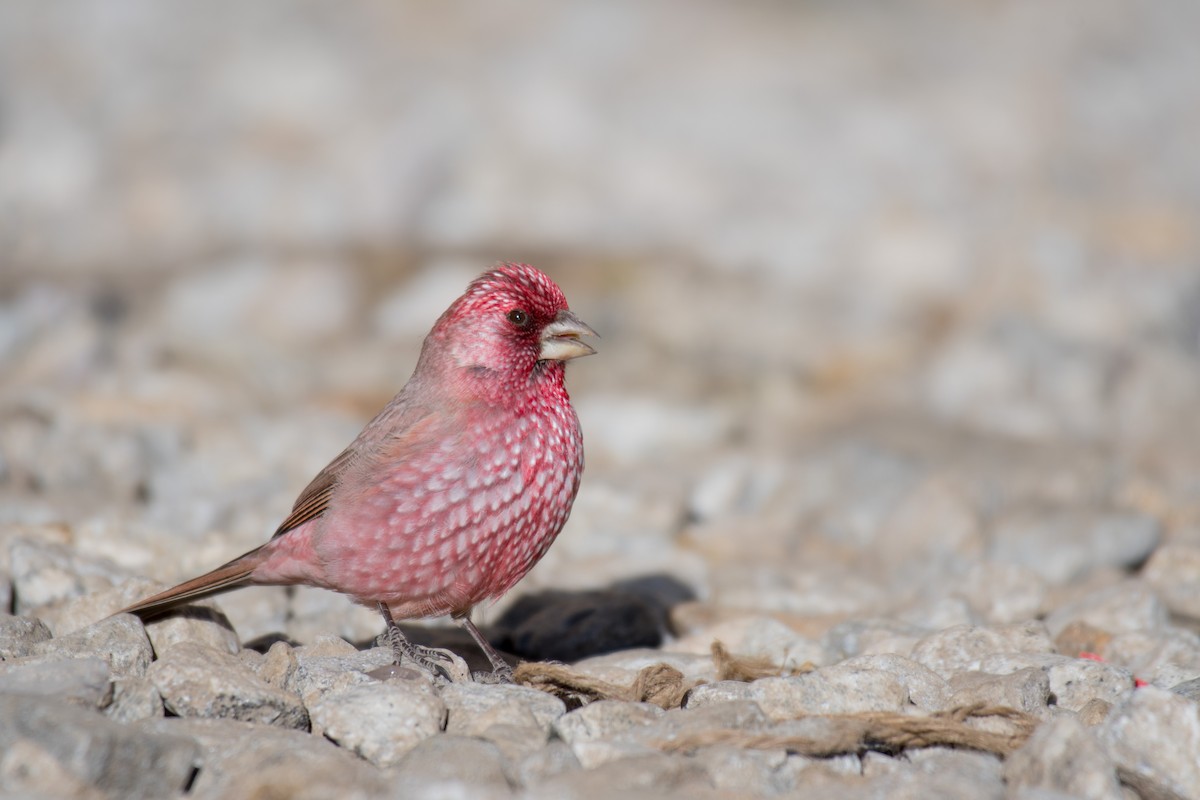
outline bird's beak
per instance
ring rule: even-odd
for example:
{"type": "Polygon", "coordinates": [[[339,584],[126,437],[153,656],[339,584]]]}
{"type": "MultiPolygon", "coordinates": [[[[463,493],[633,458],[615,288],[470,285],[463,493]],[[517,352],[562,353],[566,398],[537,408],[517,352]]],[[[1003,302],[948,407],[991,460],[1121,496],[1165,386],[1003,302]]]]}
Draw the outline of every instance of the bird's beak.
{"type": "Polygon", "coordinates": [[[564,361],[583,356],[590,355],[596,352],[594,348],[579,338],[585,336],[599,336],[594,330],[568,310],[563,310],[558,313],[554,321],[544,327],[541,334],[539,360],[551,360],[564,361]]]}

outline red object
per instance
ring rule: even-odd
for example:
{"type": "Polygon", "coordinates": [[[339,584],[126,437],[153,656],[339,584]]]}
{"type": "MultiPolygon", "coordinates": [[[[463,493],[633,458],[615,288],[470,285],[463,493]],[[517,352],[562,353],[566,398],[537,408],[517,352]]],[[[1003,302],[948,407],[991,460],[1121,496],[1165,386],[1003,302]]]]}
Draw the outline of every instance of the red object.
{"type": "MultiPolygon", "coordinates": [[[[1103,657],[1096,653],[1087,651],[1083,651],[1078,654],[1078,658],[1095,661],[1102,663],[1107,663],[1103,657]]],[[[1135,688],[1140,688],[1148,685],[1147,681],[1134,676],[1133,680],[1135,688]]]]}
{"type": "Polygon", "coordinates": [[[292,511],[269,542],[215,570],[125,609],[146,616],[197,598],[249,584],[307,584],[345,593],[364,605],[380,604],[386,620],[451,614],[465,619],[474,605],[507,592],[542,558],[569,516],[584,464],[580,426],[564,385],[564,361],[595,352],[579,337],[596,334],[570,311],[561,289],[543,273],[527,265],[506,264],[479,277],[440,317],[425,340],[415,372],[402,390],[302,492],[292,511]]]}

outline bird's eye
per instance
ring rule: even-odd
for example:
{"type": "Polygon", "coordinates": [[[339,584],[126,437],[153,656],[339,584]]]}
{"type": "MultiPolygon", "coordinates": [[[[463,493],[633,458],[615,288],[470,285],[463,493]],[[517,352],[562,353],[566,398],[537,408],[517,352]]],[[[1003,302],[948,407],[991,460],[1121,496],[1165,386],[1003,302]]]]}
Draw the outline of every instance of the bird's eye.
{"type": "Polygon", "coordinates": [[[513,324],[518,327],[524,328],[530,323],[530,317],[528,313],[521,309],[513,309],[507,313],[506,318],[513,324]]]}

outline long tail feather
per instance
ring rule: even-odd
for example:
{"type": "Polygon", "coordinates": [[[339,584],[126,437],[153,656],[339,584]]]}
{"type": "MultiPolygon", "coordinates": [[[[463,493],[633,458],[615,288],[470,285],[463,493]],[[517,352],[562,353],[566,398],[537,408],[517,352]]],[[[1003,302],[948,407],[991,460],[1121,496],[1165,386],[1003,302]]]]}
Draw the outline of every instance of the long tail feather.
{"type": "Polygon", "coordinates": [[[250,584],[251,573],[263,560],[261,546],[209,572],[133,604],[116,613],[133,613],[144,619],[156,617],[187,603],[250,584]]]}

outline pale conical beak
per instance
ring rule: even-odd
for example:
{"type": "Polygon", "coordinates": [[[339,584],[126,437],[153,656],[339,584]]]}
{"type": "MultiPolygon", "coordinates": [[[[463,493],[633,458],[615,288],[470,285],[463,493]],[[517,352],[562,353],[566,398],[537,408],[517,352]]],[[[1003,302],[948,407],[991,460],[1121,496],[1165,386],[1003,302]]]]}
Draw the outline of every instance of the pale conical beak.
{"type": "Polygon", "coordinates": [[[585,336],[599,336],[594,330],[568,310],[559,311],[554,321],[544,327],[541,334],[539,360],[551,360],[564,361],[583,356],[590,355],[596,352],[594,348],[579,338],[585,336]]]}

